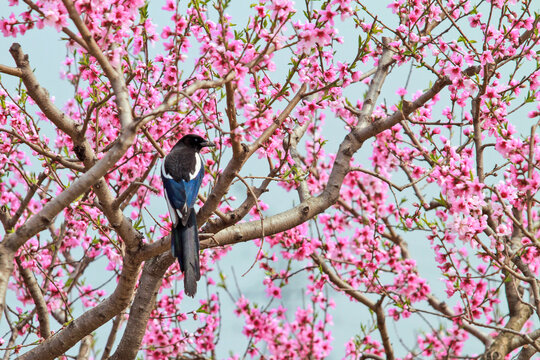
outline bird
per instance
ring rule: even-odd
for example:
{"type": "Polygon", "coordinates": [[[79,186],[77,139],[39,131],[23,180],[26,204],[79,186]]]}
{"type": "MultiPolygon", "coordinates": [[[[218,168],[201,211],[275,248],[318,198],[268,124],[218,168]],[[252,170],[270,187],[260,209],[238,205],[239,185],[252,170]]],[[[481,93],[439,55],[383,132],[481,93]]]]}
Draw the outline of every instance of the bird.
{"type": "Polygon", "coordinates": [[[173,147],[162,162],[161,171],[161,176],[164,187],[164,193],[172,223],[171,238],[171,253],[178,260],[180,268],[184,275],[184,293],[193,298],[197,290],[197,281],[201,278],[200,270],[198,229],[196,219],[196,213],[194,207],[204,174],[203,158],[199,152],[205,147],[212,147],[216,145],[195,134],[186,134],[173,147]]]}

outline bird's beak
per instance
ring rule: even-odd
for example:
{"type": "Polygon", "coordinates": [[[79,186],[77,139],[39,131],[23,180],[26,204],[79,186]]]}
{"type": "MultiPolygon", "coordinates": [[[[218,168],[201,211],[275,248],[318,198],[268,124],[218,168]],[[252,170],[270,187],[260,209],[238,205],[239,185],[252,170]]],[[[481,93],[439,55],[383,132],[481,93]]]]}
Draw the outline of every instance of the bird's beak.
{"type": "Polygon", "coordinates": [[[216,146],[215,143],[206,140],[199,145],[202,147],[214,147],[216,146]]]}

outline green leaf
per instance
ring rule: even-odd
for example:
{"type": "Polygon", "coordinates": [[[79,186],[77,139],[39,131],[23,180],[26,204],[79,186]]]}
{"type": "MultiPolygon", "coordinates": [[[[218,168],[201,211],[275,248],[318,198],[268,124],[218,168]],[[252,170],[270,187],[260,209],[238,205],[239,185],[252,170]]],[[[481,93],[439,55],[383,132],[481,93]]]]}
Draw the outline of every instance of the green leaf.
{"type": "Polygon", "coordinates": [[[206,310],[204,305],[202,305],[195,311],[198,313],[210,314],[211,313],[207,310],[206,310]]]}

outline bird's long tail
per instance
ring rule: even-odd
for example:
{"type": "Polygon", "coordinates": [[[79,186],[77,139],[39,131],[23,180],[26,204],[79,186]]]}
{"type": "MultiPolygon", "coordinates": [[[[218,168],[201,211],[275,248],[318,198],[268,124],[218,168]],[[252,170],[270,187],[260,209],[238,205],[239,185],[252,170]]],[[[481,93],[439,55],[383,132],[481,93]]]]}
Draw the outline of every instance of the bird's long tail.
{"type": "Polygon", "coordinates": [[[173,230],[171,238],[171,244],[172,254],[178,259],[181,271],[184,273],[184,286],[185,294],[193,298],[197,290],[197,282],[200,278],[199,247],[198,229],[197,227],[195,210],[191,209],[186,226],[182,226],[181,220],[173,230]]]}

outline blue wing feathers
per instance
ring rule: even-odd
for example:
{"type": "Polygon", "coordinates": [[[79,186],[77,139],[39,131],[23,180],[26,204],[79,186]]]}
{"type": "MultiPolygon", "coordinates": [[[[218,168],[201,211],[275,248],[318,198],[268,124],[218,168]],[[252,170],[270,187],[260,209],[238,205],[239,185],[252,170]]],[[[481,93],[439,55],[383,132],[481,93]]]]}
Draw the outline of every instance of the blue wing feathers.
{"type": "Polygon", "coordinates": [[[176,182],[175,180],[164,178],[162,178],[167,195],[170,202],[174,209],[179,209],[183,208],[183,207],[186,202],[186,194],[185,189],[184,182],[176,182]]]}
{"type": "Polygon", "coordinates": [[[162,176],[162,178],[167,195],[171,204],[176,209],[183,209],[186,204],[189,209],[193,208],[197,199],[197,195],[204,176],[204,172],[202,169],[195,178],[187,182],[183,180],[177,181],[173,179],[166,178],[162,176]]]}

